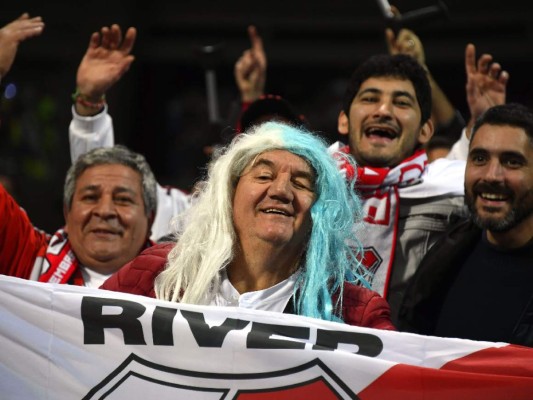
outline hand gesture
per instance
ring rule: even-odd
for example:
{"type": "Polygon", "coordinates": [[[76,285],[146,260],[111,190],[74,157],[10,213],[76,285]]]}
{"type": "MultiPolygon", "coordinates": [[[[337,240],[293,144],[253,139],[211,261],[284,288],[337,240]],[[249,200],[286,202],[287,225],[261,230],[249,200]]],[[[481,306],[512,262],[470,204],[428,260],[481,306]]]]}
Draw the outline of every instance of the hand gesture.
{"type": "Polygon", "coordinates": [[[248,32],[251,44],[251,48],[245,51],[237,61],[234,68],[234,73],[237,85],[241,94],[241,102],[252,102],[258,99],[264,92],[266,77],[267,59],[264,51],[262,39],[257,32],[255,26],[248,26],[248,32]]]}
{"type": "Polygon", "coordinates": [[[385,32],[385,37],[388,48],[389,54],[393,55],[400,54],[408,55],[416,59],[420,65],[426,68],[425,61],[425,55],[423,46],[421,41],[415,33],[408,29],[401,29],[396,37],[393,30],[388,27],[385,32]]]}
{"type": "Polygon", "coordinates": [[[134,60],[134,56],[130,54],[134,44],[136,36],[136,29],[131,27],[127,31],[123,40],[121,30],[118,25],[114,24],[110,27],[102,27],[100,32],[94,32],[91,36],[88,48],[78,68],[76,81],[79,92],[88,100],[97,101],[118,81],[129,68],[134,60]]]}
{"type": "Polygon", "coordinates": [[[18,46],[21,42],[29,38],[40,35],[45,27],[41,17],[36,17],[30,18],[28,13],[23,13],[20,17],[4,26],[0,30],[0,79],[6,75],[10,69],[15,58],[18,46]]]}
{"type": "Polygon", "coordinates": [[[489,54],[483,54],[476,63],[476,52],[474,44],[467,44],[465,52],[465,66],[467,79],[466,88],[466,96],[471,115],[471,122],[475,121],[482,113],[492,106],[504,104],[506,100],[506,90],[509,74],[502,70],[500,63],[493,63],[493,57],[489,54]]]}

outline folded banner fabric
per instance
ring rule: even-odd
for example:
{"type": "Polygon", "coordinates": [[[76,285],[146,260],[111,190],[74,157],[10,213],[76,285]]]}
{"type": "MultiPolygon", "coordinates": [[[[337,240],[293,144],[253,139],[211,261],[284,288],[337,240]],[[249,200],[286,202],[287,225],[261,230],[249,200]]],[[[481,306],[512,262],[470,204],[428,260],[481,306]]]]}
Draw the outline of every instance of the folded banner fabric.
{"type": "Polygon", "coordinates": [[[298,316],[242,309],[178,304],[131,295],[73,286],[40,283],[0,276],[0,399],[109,399],[159,399],[288,399],[393,399],[397,400],[533,399],[533,349],[506,344],[432,337],[355,327],[298,316]]]}

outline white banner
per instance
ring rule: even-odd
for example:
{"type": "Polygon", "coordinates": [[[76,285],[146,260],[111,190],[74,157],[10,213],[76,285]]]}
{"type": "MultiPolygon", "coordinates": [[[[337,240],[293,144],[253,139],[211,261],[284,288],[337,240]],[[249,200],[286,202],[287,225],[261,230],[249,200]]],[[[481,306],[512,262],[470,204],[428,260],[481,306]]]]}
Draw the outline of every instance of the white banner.
{"type": "Polygon", "coordinates": [[[291,315],[233,308],[182,305],[137,296],[66,285],[44,284],[0,276],[0,399],[109,399],[159,399],[340,399],[454,399],[533,399],[533,349],[505,344],[440,338],[354,327],[291,315]]]}

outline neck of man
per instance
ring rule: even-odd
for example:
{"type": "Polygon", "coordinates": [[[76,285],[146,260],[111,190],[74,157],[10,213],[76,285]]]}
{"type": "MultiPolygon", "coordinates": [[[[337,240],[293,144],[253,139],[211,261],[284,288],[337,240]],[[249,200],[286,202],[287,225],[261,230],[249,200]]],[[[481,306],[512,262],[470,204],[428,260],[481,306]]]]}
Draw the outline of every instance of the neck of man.
{"type": "Polygon", "coordinates": [[[227,272],[228,278],[234,287],[240,294],[255,291],[267,289],[279,283],[288,278],[297,271],[299,266],[302,252],[294,252],[269,246],[263,246],[259,248],[257,247],[252,251],[244,252],[239,247],[234,258],[227,268],[227,272]]]}
{"type": "Polygon", "coordinates": [[[487,230],[487,238],[490,243],[502,249],[513,249],[522,247],[528,244],[533,238],[533,214],[530,217],[525,219],[520,224],[505,232],[495,232],[487,230]]]}

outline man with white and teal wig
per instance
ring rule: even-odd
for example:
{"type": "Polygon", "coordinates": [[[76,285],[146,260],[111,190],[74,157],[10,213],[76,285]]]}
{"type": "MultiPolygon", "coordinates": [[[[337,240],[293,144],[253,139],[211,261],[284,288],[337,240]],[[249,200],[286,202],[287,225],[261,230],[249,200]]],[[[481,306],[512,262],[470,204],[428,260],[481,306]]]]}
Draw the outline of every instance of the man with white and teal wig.
{"type": "MultiPolygon", "coordinates": [[[[376,293],[364,287],[369,285],[360,273],[359,248],[347,244],[347,238],[353,238],[353,225],[361,220],[361,203],[352,185],[347,185],[325,143],[318,137],[302,128],[275,122],[266,122],[236,137],[210,164],[206,180],[200,184],[194,204],[186,216],[186,226],[173,243],[158,245],[144,252],[106,282],[103,289],[134,293],[182,303],[239,307],[290,313],[374,328],[393,329],[387,302],[376,293]]],[[[346,162],[353,162],[347,155],[346,162]]]]}

